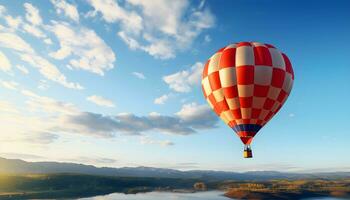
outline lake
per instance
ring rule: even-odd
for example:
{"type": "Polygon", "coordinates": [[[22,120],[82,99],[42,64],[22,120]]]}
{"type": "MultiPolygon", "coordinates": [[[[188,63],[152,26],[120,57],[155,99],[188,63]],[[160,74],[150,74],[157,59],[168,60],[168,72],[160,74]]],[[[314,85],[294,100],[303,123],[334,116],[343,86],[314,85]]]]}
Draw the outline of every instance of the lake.
{"type": "Polygon", "coordinates": [[[223,192],[217,191],[210,191],[206,192],[186,193],[162,192],[155,192],[143,193],[133,194],[113,193],[108,195],[91,197],[87,198],[82,198],[79,200],[134,200],[165,200],[163,199],[172,200],[198,200],[202,199],[209,200],[230,200],[229,198],[222,196],[223,192]]]}

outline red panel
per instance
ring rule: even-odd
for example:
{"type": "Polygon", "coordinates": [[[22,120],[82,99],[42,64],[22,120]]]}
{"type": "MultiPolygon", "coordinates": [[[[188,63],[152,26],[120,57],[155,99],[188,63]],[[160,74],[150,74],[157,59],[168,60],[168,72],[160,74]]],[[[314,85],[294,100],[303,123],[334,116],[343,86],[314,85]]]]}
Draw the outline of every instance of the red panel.
{"type": "Polygon", "coordinates": [[[271,112],[269,112],[267,116],[266,116],[264,120],[267,121],[268,121],[273,117],[273,113],[271,112]]]}
{"type": "Polygon", "coordinates": [[[253,45],[249,42],[239,42],[238,44],[237,42],[237,47],[246,46],[251,46],[253,45]]]}
{"type": "Polygon", "coordinates": [[[208,72],[208,67],[210,60],[211,59],[209,59],[204,66],[202,78],[203,80],[206,76],[207,78],[208,72]]]}
{"type": "Polygon", "coordinates": [[[239,97],[240,107],[243,108],[248,108],[252,107],[252,105],[253,97],[239,97]]]}
{"type": "Polygon", "coordinates": [[[255,84],[254,87],[254,93],[253,95],[257,97],[265,97],[269,94],[268,93],[270,86],[264,86],[255,84]]]}
{"type": "Polygon", "coordinates": [[[250,124],[250,119],[242,119],[242,123],[245,124],[250,124]]]}
{"type": "Polygon", "coordinates": [[[252,142],[253,138],[254,137],[240,137],[241,141],[245,144],[250,144],[252,142]]]}
{"type": "Polygon", "coordinates": [[[285,78],[285,73],[287,73],[283,70],[278,68],[273,68],[272,78],[271,85],[278,88],[282,88],[285,78]]]}
{"type": "Polygon", "coordinates": [[[238,97],[238,93],[237,86],[230,86],[232,87],[227,87],[223,88],[224,97],[227,98],[233,98],[238,97]]]}
{"type": "Polygon", "coordinates": [[[271,48],[276,48],[274,46],[269,44],[265,44],[266,47],[271,48]]]}
{"type": "Polygon", "coordinates": [[[294,81],[294,73],[291,63],[289,59],[286,55],[282,53],[283,58],[286,66],[286,71],[291,74],[292,74],[292,77],[294,81]]]}
{"type": "Polygon", "coordinates": [[[236,125],[235,121],[230,121],[228,124],[232,129],[235,125],[236,127],[236,125]]]}
{"type": "Polygon", "coordinates": [[[220,109],[220,113],[224,111],[225,111],[229,110],[229,106],[227,105],[226,100],[224,100],[217,103],[218,110],[219,109],[220,109]]]}
{"type": "Polygon", "coordinates": [[[223,51],[225,51],[223,50],[227,47],[222,47],[224,48],[221,48],[216,52],[219,53],[223,51]]]}
{"type": "Polygon", "coordinates": [[[263,108],[267,110],[270,110],[271,109],[275,102],[275,101],[269,98],[267,98],[264,104],[263,108]]]}
{"type": "Polygon", "coordinates": [[[241,118],[241,113],[240,109],[234,109],[236,110],[232,110],[232,113],[235,119],[241,119],[242,117],[241,118]]]}
{"type": "Polygon", "coordinates": [[[254,109],[252,109],[251,118],[253,119],[257,119],[259,116],[261,112],[261,109],[252,108],[254,109]]]}
{"type": "Polygon", "coordinates": [[[210,73],[208,79],[209,77],[210,88],[211,86],[212,91],[214,91],[221,88],[220,78],[219,73],[217,70],[216,72],[210,73]]]}
{"type": "Polygon", "coordinates": [[[282,103],[287,96],[287,93],[283,90],[282,89],[277,99],[278,102],[282,103]]]}
{"type": "Polygon", "coordinates": [[[225,50],[224,50],[221,56],[219,64],[219,68],[222,69],[220,68],[230,67],[234,67],[235,65],[236,48],[230,48],[225,50]]]}
{"type": "Polygon", "coordinates": [[[236,68],[237,84],[243,85],[247,85],[255,83],[254,82],[254,66],[246,65],[248,66],[241,66],[236,68]]]}
{"type": "Polygon", "coordinates": [[[254,51],[255,65],[261,65],[268,66],[272,66],[272,61],[270,53],[268,49],[268,48],[261,46],[257,46],[259,47],[254,47],[254,51]]]}

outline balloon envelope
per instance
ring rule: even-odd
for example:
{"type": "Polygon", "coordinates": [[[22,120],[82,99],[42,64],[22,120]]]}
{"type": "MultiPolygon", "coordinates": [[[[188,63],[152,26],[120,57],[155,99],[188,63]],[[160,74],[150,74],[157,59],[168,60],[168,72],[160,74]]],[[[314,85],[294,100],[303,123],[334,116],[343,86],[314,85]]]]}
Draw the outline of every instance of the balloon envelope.
{"type": "Polygon", "coordinates": [[[220,118],[230,127],[235,131],[245,145],[249,145],[256,134],[279,110],[286,100],[290,93],[293,85],[294,77],[294,73],[291,63],[286,55],[282,53],[272,45],[255,42],[241,42],[226,46],[215,53],[206,63],[204,67],[202,79],[202,87],[205,98],[211,107],[220,118]]]}

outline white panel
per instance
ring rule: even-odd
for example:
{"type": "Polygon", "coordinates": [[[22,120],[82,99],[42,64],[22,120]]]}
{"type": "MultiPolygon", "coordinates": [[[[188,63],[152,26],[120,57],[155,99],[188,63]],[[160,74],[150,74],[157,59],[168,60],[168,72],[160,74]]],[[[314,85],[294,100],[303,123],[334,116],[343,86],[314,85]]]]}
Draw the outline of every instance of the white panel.
{"type": "Polygon", "coordinates": [[[266,47],[265,44],[257,42],[252,42],[253,46],[257,47],[262,46],[262,47],[266,47]]]}
{"type": "Polygon", "coordinates": [[[277,100],[278,97],[280,93],[281,89],[279,88],[278,88],[272,86],[269,88],[268,95],[268,96],[270,99],[277,100]]]}
{"type": "Polygon", "coordinates": [[[224,97],[222,89],[219,89],[214,91],[213,90],[213,94],[216,101],[219,102],[225,99],[224,98],[224,97]]]}
{"type": "Polygon", "coordinates": [[[231,111],[229,110],[227,111],[222,112],[224,113],[226,117],[229,122],[233,120],[234,120],[234,118],[231,111]]]}
{"type": "Polygon", "coordinates": [[[236,68],[234,67],[230,67],[226,68],[223,68],[219,70],[219,74],[222,88],[223,87],[226,87],[233,86],[237,84],[236,75],[236,68]]]}
{"type": "Polygon", "coordinates": [[[272,78],[272,74],[273,68],[270,66],[259,66],[259,65],[254,67],[254,82],[255,84],[264,85],[270,85],[271,83],[272,78]]]}
{"type": "Polygon", "coordinates": [[[238,96],[237,98],[230,98],[226,99],[226,101],[230,109],[230,110],[234,110],[235,109],[240,108],[240,104],[238,96]]]}
{"type": "Polygon", "coordinates": [[[236,49],[236,67],[238,66],[249,65],[253,65],[255,64],[254,57],[253,47],[249,46],[241,46],[236,49]]]}
{"type": "Polygon", "coordinates": [[[247,119],[251,118],[251,108],[241,108],[241,111],[242,119],[247,119]]]}
{"type": "Polygon", "coordinates": [[[221,54],[223,53],[217,53],[213,55],[210,59],[210,61],[208,67],[208,75],[214,72],[219,70],[219,68],[218,63],[221,57],[221,54]]]}
{"type": "Polygon", "coordinates": [[[289,94],[292,88],[293,84],[293,82],[292,75],[288,73],[285,73],[285,79],[282,87],[284,91],[288,93],[289,94]]]}
{"type": "Polygon", "coordinates": [[[236,44],[231,44],[227,46],[226,46],[225,50],[231,48],[236,48],[236,44]]]}
{"type": "Polygon", "coordinates": [[[249,97],[253,96],[254,86],[253,84],[249,85],[237,85],[238,92],[238,96],[241,97],[249,97]]]}
{"type": "Polygon", "coordinates": [[[209,96],[212,92],[209,81],[208,76],[206,77],[202,80],[202,84],[204,89],[207,96],[209,96]]]}
{"type": "Polygon", "coordinates": [[[279,52],[280,51],[274,48],[269,48],[270,56],[271,54],[272,63],[273,67],[280,68],[284,70],[285,70],[285,65],[284,60],[282,54],[279,52]]]}
{"type": "Polygon", "coordinates": [[[278,103],[277,100],[271,109],[271,112],[276,113],[277,108],[280,106],[280,103],[278,103]]]}
{"type": "Polygon", "coordinates": [[[230,123],[229,122],[228,118],[227,118],[225,113],[223,112],[221,112],[220,117],[224,122],[226,124],[230,123]]]}

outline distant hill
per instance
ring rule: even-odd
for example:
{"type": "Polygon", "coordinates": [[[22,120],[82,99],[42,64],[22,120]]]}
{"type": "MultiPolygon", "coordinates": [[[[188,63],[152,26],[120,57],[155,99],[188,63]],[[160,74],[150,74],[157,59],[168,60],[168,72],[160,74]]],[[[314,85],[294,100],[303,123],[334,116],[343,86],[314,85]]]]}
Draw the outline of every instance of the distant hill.
{"type": "Polygon", "coordinates": [[[47,162],[29,162],[17,159],[12,159],[0,158],[0,173],[23,174],[42,174],[71,173],[108,176],[129,177],[144,177],[167,178],[191,178],[209,180],[260,180],[283,179],[308,179],[312,178],[319,179],[327,179],[350,178],[350,172],[340,172],[318,173],[291,173],[272,171],[256,171],[240,173],[235,172],[215,171],[198,170],[184,171],[160,168],[142,167],[131,167],[115,168],[101,167],[101,168],[90,165],[86,165],[73,163],[47,162]]]}

